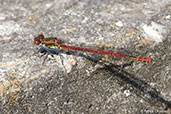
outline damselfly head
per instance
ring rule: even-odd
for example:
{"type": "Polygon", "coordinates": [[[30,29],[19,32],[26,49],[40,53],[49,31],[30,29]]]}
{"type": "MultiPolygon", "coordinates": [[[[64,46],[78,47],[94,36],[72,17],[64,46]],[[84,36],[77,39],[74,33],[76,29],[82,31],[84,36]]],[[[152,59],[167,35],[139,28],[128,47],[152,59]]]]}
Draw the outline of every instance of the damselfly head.
{"type": "Polygon", "coordinates": [[[38,36],[34,38],[34,45],[39,45],[41,42],[42,41],[44,40],[44,36],[45,35],[42,34],[38,35],[38,36]]]}
{"type": "Polygon", "coordinates": [[[41,43],[39,39],[36,39],[37,37],[34,39],[34,45],[39,45],[41,43]]]}

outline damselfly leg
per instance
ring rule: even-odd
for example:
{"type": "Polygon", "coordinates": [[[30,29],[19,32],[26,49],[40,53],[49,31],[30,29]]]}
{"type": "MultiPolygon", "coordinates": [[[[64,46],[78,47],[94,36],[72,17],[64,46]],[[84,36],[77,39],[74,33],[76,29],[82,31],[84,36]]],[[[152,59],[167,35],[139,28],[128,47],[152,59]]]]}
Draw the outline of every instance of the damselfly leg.
{"type": "MultiPolygon", "coordinates": [[[[55,56],[53,56],[54,52],[53,54],[52,51],[42,45],[40,45],[39,48],[38,52],[43,53],[40,57],[40,58],[44,56],[45,56],[45,57],[42,64],[42,66],[47,59],[49,55],[53,57],[55,56]]],[[[56,54],[58,54],[57,51],[56,54]]],[[[50,58],[49,59],[50,61],[50,58]]]]}

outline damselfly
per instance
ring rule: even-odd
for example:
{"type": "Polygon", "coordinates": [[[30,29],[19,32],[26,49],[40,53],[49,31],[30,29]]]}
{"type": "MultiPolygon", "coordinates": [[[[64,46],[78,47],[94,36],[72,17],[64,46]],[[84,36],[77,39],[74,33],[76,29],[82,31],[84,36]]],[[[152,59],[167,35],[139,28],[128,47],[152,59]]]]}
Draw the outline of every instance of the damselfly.
{"type": "Polygon", "coordinates": [[[118,53],[113,52],[112,54],[112,52],[108,52],[99,50],[90,49],[82,48],[71,46],[64,45],[62,41],[57,38],[53,37],[45,38],[43,34],[40,34],[40,35],[34,38],[34,44],[38,46],[39,46],[39,51],[43,53],[44,52],[48,52],[50,54],[54,54],[63,53],[70,54],[70,51],[79,51],[86,52],[95,53],[103,55],[112,56],[120,58],[128,59],[130,60],[142,62],[151,63],[152,58],[142,58],[131,56],[126,55],[118,53]]]}

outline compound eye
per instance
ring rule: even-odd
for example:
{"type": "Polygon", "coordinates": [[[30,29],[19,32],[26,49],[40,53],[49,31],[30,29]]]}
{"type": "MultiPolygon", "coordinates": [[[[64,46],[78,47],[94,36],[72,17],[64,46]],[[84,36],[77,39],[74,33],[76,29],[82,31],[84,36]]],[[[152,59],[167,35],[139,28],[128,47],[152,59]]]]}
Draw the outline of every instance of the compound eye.
{"type": "Polygon", "coordinates": [[[40,43],[40,41],[36,40],[34,40],[34,45],[39,45],[40,43]]]}
{"type": "Polygon", "coordinates": [[[43,40],[44,39],[44,35],[42,34],[41,34],[37,37],[40,37],[38,38],[43,40]]]}

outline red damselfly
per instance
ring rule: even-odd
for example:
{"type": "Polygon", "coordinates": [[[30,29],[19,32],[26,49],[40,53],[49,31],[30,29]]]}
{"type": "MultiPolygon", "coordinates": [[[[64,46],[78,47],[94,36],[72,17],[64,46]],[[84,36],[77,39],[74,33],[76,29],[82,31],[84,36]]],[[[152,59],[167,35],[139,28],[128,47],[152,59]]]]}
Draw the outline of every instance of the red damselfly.
{"type": "Polygon", "coordinates": [[[115,53],[98,50],[90,49],[82,48],[71,46],[64,45],[62,41],[57,38],[53,37],[45,38],[43,34],[40,34],[40,35],[34,38],[34,44],[39,46],[39,51],[41,52],[45,52],[45,51],[51,54],[65,53],[70,54],[69,50],[70,51],[79,51],[86,52],[95,53],[103,55],[112,56],[120,58],[129,59],[129,60],[138,61],[142,62],[151,63],[152,58],[142,58],[131,56],[126,55],[118,53],[115,53]]]}

